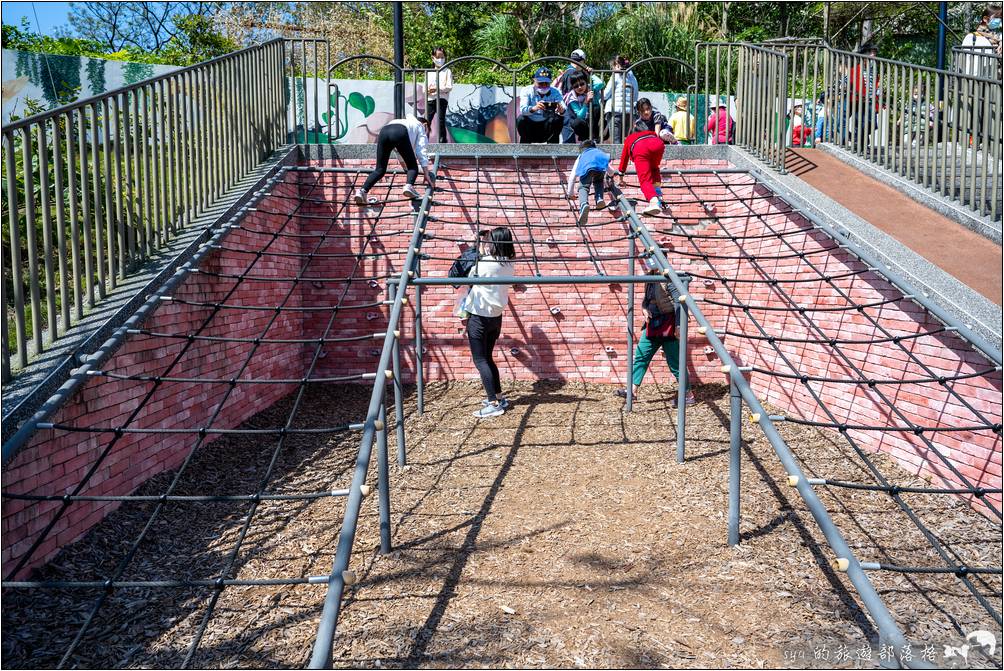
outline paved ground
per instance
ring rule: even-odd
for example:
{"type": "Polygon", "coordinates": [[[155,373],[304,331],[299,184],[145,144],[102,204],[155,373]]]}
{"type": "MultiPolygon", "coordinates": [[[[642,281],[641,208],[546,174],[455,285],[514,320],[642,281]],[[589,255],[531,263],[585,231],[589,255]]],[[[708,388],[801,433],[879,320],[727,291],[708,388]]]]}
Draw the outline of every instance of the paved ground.
{"type": "Polygon", "coordinates": [[[1002,305],[1002,248],[978,234],[914,201],[893,188],[875,180],[823,151],[812,149],[791,149],[789,170],[808,184],[825,194],[855,214],[903,243],[998,305],[1002,305]]]}

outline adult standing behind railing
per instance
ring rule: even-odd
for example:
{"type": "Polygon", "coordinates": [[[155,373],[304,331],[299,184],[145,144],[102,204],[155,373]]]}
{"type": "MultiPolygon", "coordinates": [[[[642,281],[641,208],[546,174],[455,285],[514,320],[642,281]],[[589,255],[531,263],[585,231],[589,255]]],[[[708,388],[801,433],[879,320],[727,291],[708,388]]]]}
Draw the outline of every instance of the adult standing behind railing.
{"type": "Polygon", "coordinates": [[[722,99],[712,105],[712,111],[707,119],[706,129],[709,144],[734,144],[734,127],[735,123],[731,115],[728,110],[728,103],[726,99],[722,99]]]}
{"type": "Polygon", "coordinates": [[[855,116],[855,142],[859,144],[859,150],[864,151],[870,145],[872,133],[877,126],[879,106],[879,96],[881,83],[878,78],[874,61],[878,54],[877,48],[869,43],[859,47],[858,53],[864,57],[856,60],[849,73],[851,113],[855,116]]]}
{"type": "Polygon", "coordinates": [[[611,143],[618,144],[623,142],[625,134],[625,126],[631,127],[633,112],[639,89],[639,85],[634,73],[629,70],[631,64],[629,59],[622,55],[617,55],[611,62],[612,75],[603,92],[603,97],[606,102],[604,110],[609,131],[611,143]]]}
{"type": "Polygon", "coordinates": [[[439,118],[437,126],[437,142],[444,143],[449,141],[446,126],[446,117],[449,95],[453,87],[453,76],[450,68],[443,68],[447,58],[445,50],[442,46],[432,49],[433,65],[441,70],[426,72],[427,117],[430,123],[434,125],[437,114],[439,118]]]}

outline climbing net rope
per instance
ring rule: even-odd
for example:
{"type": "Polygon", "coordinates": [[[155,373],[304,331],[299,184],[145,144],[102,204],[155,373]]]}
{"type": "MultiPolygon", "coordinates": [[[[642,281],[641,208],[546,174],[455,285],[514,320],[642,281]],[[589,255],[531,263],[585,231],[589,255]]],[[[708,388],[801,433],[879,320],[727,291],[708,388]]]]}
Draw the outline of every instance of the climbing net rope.
{"type": "MultiPolygon", "coordinates": [[[[455,257],[421,249],[428,241],[481,245],[483,228],[503,222],[516,236],[518,277],[564,284],[603,281],[652,282],[653,276],[635,273],[635,263],[657,262],[663,252],[699,291],[689,295],[697,311],[706,306],[716,335],[761,364],[743,367],[751,375],[796,388],[805,404],[769,420],[835,430],[852,450],[868,479],[810,478],[812,486],[883,492],[919,531],[940,563],[920,566],[903,565],[892,556],[860,563],[865,570],[952,574],[999,626],[1000,566],[975,566],[927,525],[909,496],[967,495],[999,523],[1001,489],[972,481],[948,457],[945,438],[987,433],[1000,454],[1001,419],[976,406],[963,383],[981,379],[999,385],[1001,366],[985,357],[980,365],[951,373],[920,356],[916,344],[965,346],[952,327],[921,314],[912,333],[886,324],[884,310],[917,304],[799,212],[743,170],[677,170],[663,186],[669,210],[643,224],[617,186],[617,205],[580,221],[575,203],[561,198],[567,166],[556,159],[451,157],[437,159],[439,179],[421,203],[392,197],[402,177],[397,170],[373,193],[381,202],[361,209],[350,201],[366,168],[299,168],[282,170],[226,230],[238,231],[254,244],[238,246],[221,230],[206,245],[206,252],[228,257],[230,264],[204,264],[188,269],[192,278],[206,277],[228,288],[208,300],[162,294],[153,300],[187,307],[204,316],[193,330],[135,327],[126,335],[180,346],[152,372],[130,373],[91,367],[86,376],[136,384],[146,390],[125,421],[116,424],[61,421],[37,425],[40,432],[94,434],[108,439],[69,493],[4,491],[3,500],[55,505],[49,520],[5,574],[4,588],[64,590],[86,595],[78,604],[84,617],[58,664],[72,666],[81,646],[94,640],[99,614],[118,590],[193,588],[209,595],[180,666],[192,666],[223,591],[236,586],[324,585],[328,591],[318,642],[328,654],[344,586],[355,581],[347,570],[369,461],[368,441],[378,440],[382,520],[386,497],[386,401],[380,400],[379,414],[338,425],[312,426],[298,415],[309,385],[372,380],[382,398],[388,378],[401,419],[398,323],[407,285],[415,289],[416,326],[419,322],[423,267],[441,268],[455,257]],[[316,501],[334,497],[349,498],[332,574],[251,580],[236,578],[240,553],[263,501],[316,501]],[[74,505],[87,502],[152,503],[147,523],[110,570],[98,580],[21,580],[20,576],[74,505]],[[235,540],[212,578],[127,579],[139,546],[150,540],[164,507],[177,503],[238,502],[248,506],[235,540]],[[279,494],[271,489],[275,464],[292,436],[364,432],[352,486],[279,494]],[[134,434],[181,435],[189,439],[184,458],[162,494],[153,495],[93,495],[86,492],[110,454],[134,434]],[[201,445],[220,435],[257,436],[271,453],[270,461],[253,492],[177,494],[177,487],[201,445]],[[144,410],[164,384],[197,385],[208,390],[213,409],[199,425],[164,428],[139,426],[144,410]],[[897,484],[871,452],[871,436],[910,435],[920,454],[951,482],[942,487],[897,484]],[[222,411],[236,390],[282,384],[293,397],[285,422],[272,428],[226,426],[222,411]],[[318,374],[321,360],[345,346],[376,338],[385,340],[376,372],[334,376],[318,374]],[[226,372],[215,377],[179,374],[187,353],[201,343],[230,346],[244,355],[226,372]],[[251,377],[245,373],[268,346],[302,348],[308,355],[302,376],[251,377]],[[935,388],[964,414],[937,424],[920,418],[895,391],[906,387],[935,388]],[[871,423],[856,421],[849,408],[835,403],[832,387],[860,389],[880,411],[871,423]],[[857,352],[874,346],[893,351],[912,372],[897,378],[864,363],[857,352]],[[390,314],[385,332],[344,335],[343,319],[386,309],[390,314]],[[313,317],[321,318],[317,338],[276,337],[271,332],[280,320],[313,317]],[[241,314],[262,316],[260,333],[228,337],[228,320],[241,314]],[[247,287],[270,283],[280,299],[274,304],[258,304],[247,287]],[[330,298],[307,305],[294,297],[307,285],[330,298]],[[805,365],[806,347],[824,353],[828,366],[805,365]],[[301,251],[289,251],[280,241],[294,241],[301,251]],[[382,365],[393,355],[395,371],[382,365]],[[360,286],[371,299],[358,300],[360,286]]],[[[398,422],[399,459],[404,461],[403,424],[398,422]]],[[[420,370],[420,330],[414,342],[420,370]]]]}

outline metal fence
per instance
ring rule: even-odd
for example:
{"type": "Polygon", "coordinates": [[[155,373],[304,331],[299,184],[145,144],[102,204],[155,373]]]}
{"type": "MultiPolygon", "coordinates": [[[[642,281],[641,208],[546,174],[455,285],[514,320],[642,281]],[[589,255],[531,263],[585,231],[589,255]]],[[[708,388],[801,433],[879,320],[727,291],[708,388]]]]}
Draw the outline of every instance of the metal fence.
{"type": "Polygon", "coordinates": [[[188,225],[283,141],[281,121],[285,107],[281,64],[282,40],[275,40],[11,123],[2,129],[5,187],[3,191],[3,244],[10,257],[4,265],[4,318],[2,364],[3,381],[64,334],[101,299],[188,225]]]}
{"type": "MultiPolygon", "coordinates": [[[[10,254],[4,272],[3,382],[71,328],[94,305],[280,144],[332,142],[326,128],[343,126],[336,76],[399,80],[400,93],[412,106],[439,105],[440,93],[429,97],[427,83],[447,68],[456,69],[459,81],[476,66],[497,72],[506,106],[506,139],[525,140],[519,126],[520,107],[535,68],[548,64],[555,75],[570,68],[571,59],[547,56],[515,68],[479,56],[462,56],[438,68],[400,68],[375,55],[342,57],[327,39],[279,39],[12,123],[2,129],[4,187],[3,244],[10,254]]],[[[834,50],[821,41],[785,39],[762,46],[739,43],[699,43],[692,64],[670,57],[648,58],[621,70],[582,68],[602,103],[588,106],[583,133],[564,138],[620,142],[633,126],[640,89],[636,75],[688,92],[687,113],[698,117],[711,142],[733,142],[777,170],[785,170],[786,148],[829,142],[992,219],[1000,220],[1002,101],[999,60],[976,48],[954,48],[952,72],[834,50]],[[973,75],[973,62],[993,72],[995,77],[973,75]]]]}
{"type": "Polygon", "coordinates": [[[1001,217],[1001,187],[1002,89],[1000,80],[919,66],[830,49],[823,139],[936,193],[955,200],[982,216],[997,220],[1001,217]]]}
{"type": "Polygon", "coordinates": [[[440,110],[442,95],[437,86],[433,95],[430,88],[447,68],[461,78],[476,65],[493,74],[497,82],[496,87],[509,106],[506,123],[509,139],[515,142],[537,141],[524,131],[520,120],[534,71],[541,66],[549,67],[554,78],[582,74],[593,94],[593,102],[586,105],[580,132],[570,132],[564,123],[560,135],[565,142],[587,139],[619,143],[630,133],[636,117],[635,105],[641,95],[638,77],[652,76],[680,91],[688,90],[693,77],[693,65],[669,56],[649,57],[622,69],[580,66],[567,57],[547,56],[516,67],[483,56],[463,56],[452,59],[439,68],[399,67],[384,57],[366,54],[341,57],[326,39],[298,38],[285,41],[285,72],[291,83],[290,108],[287,115],[287,136],[291,142],[310,144],[331,143],[331,139],[343,126],[341,97],[337,80],[355,78],[393,81],[398,78],[408,107],[416,111],[440,110]]]}

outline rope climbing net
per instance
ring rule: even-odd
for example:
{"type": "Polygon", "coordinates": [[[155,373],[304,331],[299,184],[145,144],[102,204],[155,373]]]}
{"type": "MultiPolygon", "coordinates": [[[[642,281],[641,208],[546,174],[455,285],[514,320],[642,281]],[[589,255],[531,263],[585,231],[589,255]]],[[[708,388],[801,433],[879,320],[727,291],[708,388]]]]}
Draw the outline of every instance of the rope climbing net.
{"type": "MultiPolygon", "coordinates": [[[[418,412],[424,404],[422,291],[428,287],[500,283],[493,278],[446,278],[457,245],[479,246],[484,229],[505,224],[517,238],[516,281],[519,286],[600,284],[627,285],[625,330],[628,372],[633,354],[635,285],[670,281],[679,297],[681,359],[720,369],[729,379],[732,401],[729,542],[739,543],[739,416],[745,403],[834,551],[834,568],[847,573],[885,640],[902,647],[906,639],[864,572],[950,574],[999,627],[1000,566],[977,565],[927,525],[914,497],[963,495],[999,525],[1001,488],[962,469],[951,456],[959,443],[976,440],[1000,460],[1002,419],[973,399],[973,384],[1000,389],[1000,356],[969,347],[959,334],[966,329],[931,312],[930,306],[848,242],[773,191],[763,176],[735,169],[674,170],[662,188],[670,209],[644,223],[625,194],[611,184],[615,205],[580,222],[575,202],[562,199],[567,161],[552,157],[483,158],[440,154],[433,168],[439,179],[419,202],[393,196],[403,181],[398,170],[372,192],[380,202],[359,208],[351,200],[368,167],[285,167],[226,227],[214,231],[171,291],[152,297],[150,305],[192,316],[185,329],[134,323],[120,334],[123,342],[155,343],[170,355],[134,369],[87,363],[75,374],[80,381],[115,383],[140,390],[128,414],[114,422],[42,418],[31,427],[41,435],[85,437],[99,445],[82,476],[68,492],[3,491],[5,503],[52,506],[46,523],[5,573],[4,589],[70,592],[83,616],[58,665],[74,665],[82,646],[93,644],[111,596],[123,590],[195,590],[202,596],[201,611],[179,667],[193,666],[224,591],[236,587],[316,585],[327,589],[310,664],[316,668],[330,664],[334,636],[345,587],[358,581],[349,564],[375,446],[381,551],[391,551],[388,405],[393,402],[398,464],[406,465],[401,346],[412,347],[418,412]],[[240,563],[254,519],[267,502],[334,499],[346,499],[331,573],[250,579],[240,577],[240,563]],[[245,505],[238,531],[211,578],[135,577],[130,569],[143,543],[152,543],[165,507],[184,503],[245,505]],[[85,504],[148,505],[148,519],[99,579],[25,580],[23,575],[75,508],[85,504]],[[932,564],[907,566],[891,555],[858,559],[815,492],[819,488],[883,492],[926,540],[932,564]],[[200,446],[225,435],[252,437],[271,455],[252,492],[179,494],[179,487],[200,446]],[[307,491],[274,489],[275,464],[297,437],[351,434],[361,434],[350,483],[307,491]],[[162,494],[93,494],[94,482],[112,457],[146,437],[181,444],[183,455],[162,494]],[[860,480],[805,475],[797,450],[776,429],[786,423],[835,430],[860,462],[860,480]],[[350,421],[319,423],[300,414],[304,395],[312,385],[373,381],[368,408],[350,421]],[[929,487],[899,483],[873,452],[887,437],[928,465],[929,487]],[[271,389],[266,398],[291,397],[284,421],[264,428],[233,421],[234,405],[271,389]],[[147,422],[144,415],[168,393],[199,393],[205,408],[198,421],[147,422]],[[328,363],[365,341],[376,341],[366,372],[331,375],[328,363]],[[927,353],[950,347],[973,354],[951,369],[927,353]],[[940,418],[915,404],[919,394],[953,410],[940,418]],[[690,318],[709,345],[688,352],[690,318]],[[197,352],[226,362],[198,369],[187,364],[197,352]],[[412,338],[402,338],[406,305],[413,311],[412,338]],[[770,414],[762,403],[783,400],[788,414],[770,414]],[[638,272],[638,263],[657,272],[638,272]]],[[[677,418],[677,458],[685,459],[686,403],[680,403],[677,418]]],[[[681,394],[689,385],[686,365],[680,376],[681,394]]]]}

